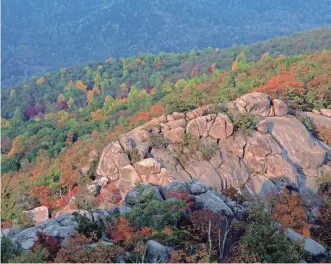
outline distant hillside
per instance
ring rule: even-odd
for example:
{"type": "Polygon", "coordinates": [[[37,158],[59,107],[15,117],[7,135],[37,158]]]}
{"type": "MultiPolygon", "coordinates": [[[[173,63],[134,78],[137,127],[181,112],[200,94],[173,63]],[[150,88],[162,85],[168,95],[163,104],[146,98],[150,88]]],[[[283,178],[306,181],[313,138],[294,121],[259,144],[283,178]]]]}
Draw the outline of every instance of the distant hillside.
{"type": "Polygon", "coordinates": [[[141,51],[157,53],[161,51],[172,52],[182,52],[191,49],[199,49],[210,46],[222,48],[231,46],[235,43],[247,44],[277,36],[331,24],[331,0],[309,0],[303,1],[267,0],[263,1],[245,0],[228,1],[208,0],[191,1],[177,0],[166,1],[146,0],[88,0],[82,1],[50,0],[2,1],[3,16],[2,21],[2,77],[3,85],[12,85],[29,76],[44,73],[45,71],[92,60],[101,60],[110,56],[118,58],[134,55],[141,51]]]}

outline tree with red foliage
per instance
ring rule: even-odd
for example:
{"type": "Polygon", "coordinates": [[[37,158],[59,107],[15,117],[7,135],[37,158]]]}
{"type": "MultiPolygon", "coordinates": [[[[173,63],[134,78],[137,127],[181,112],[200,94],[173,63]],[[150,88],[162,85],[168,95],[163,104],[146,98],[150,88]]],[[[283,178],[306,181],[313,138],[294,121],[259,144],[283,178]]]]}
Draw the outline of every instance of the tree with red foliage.
{"type": "Polygon", "coordinates": [[[41,232],[37,232],[37,240],[35,241],[33,246],[31,250],[34,252],[39,248],[41,247],[46,248],[49,254],[48,255],[46,260],[49,261],[53,262],[56,256],[56,255],[61,248],[60,243],[61,245],[61,239],[59,238],[53,237],[41,232]]]}

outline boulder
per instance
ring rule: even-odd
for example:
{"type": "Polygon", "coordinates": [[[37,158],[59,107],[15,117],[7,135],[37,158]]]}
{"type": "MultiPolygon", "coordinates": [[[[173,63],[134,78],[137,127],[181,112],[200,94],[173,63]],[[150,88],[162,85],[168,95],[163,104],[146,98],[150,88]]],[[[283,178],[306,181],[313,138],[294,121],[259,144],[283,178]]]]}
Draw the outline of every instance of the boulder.
{"type": "Polygon", "coordinates": [[[166,124],[171,130],[174,129],[181,127],[185,127],[187,122],[186,121],[185,119],[179,119],[177,120],[171,121],[166,123],[166,124]]]}
{"type": "Polygon", "coordinates": [[[40,206],[28,211],[23,211],[23,212],[28,218],[31,224],[38,225],[42,222],[48,219],[49,219],[49,212],[47,207],[45,206],[40,206]]]}
{"type": "Polygon", "coordinates": [[[324,161],[326,154],[326,150],[318,144],[316,140],[310,134],[302,123],[297,119],[293,117],[268,117],[265,119],[268,124],[269,133],[276,139],[279,144],[286,152],[287,157],[296,165],[301,167],[305,169],[315,169],[321,166],[324,161]]]}
{"type": "Polygon", "coordinates": [[[233,131],[233,124],[229,117],[223,114],[221,114],[219,113],[217,117],[215,119],[209,131],[209,135],[214,138],[217,139],[224,139],[232,135],[233,131]]]}
{"type": "Polygon", "coordinates": [[[320,109],[320,113],[324,116],[329,117],[331,117],[331,109],[320,109]]]}
{"type": "Polygon", "coordinates": [[[15,227],[11,227],[6,229],[2,229],[1,228],[0,233],[1,238],[3,236],[7,236],[5,237],[11,238],[18,234],[19,233],[26,229],[25,227],[21,226],[13,226],[15,227]]]}
{"type": "Polygon", "coordinates": [[[168,247],[166,247],[157,242],[153,240],[149,240],[146,244],[146,249],[145,262],[148,263],[168,263],[170,259],[171,249],[168,247]]]}
{"type": "Polygon", "coordinates": [[[302,240],[304,243],[304,249],[313,256],[317,256],[321,255],[326,254],[326,249],[320,244],[314,240],[310,238],[306,238],[300,234],[296,233],[296,232],[289,228],[286,229],[286,234],[289,239],[293,241],[300,240],[302,240]]]}
{"type": "Polygon", "coordinates": [[[262,198],[264,200],[271,196],[272,195],[276,195],[280,194],[279,190],[278,189],[274,183],[269,179],[263,176],[257,175],[251,175],[251,176],[248,181],[245,185],[245,188],[252,197],[258,196],[262,198]]]}
{"type": "Polygon", "coordinates": [[[99,155],[98,154],[97,150],[92,150],[89,154],[89,158],[87,163],[84,167],[80,169],[81,174],[86,177],[91,177],[93,175],[94,171],[95,170],[99,155]]]}
{"type": "Polygon", "coordinates": [[[232,154],[240,158],[243,158],[244,150],[244,149],[246,145],[246,138],[243,134],[243,133],[240,132],[224,139],[219,140],[219,147],[221,151],[230,154],[232,154]]]}
{"type": "Polygon", "coordinates": [[[189,193],[190,194],[195,195],[199,195],[203,193],[205,193],[210,190],[212,190],[212,187],[207,185],[206,185],[198,179],[192,179],[192,180],[187,182],[187,186],[189,193]]]}
{"type": "Polygon", "coordinates": [[[176,194],[182,193],[180,194],[188,193],[188,189],[186,184],[182,182],[172,182],[164,186],[161,186],[160,191],[162,195],[165,199],[172,197],[172,194],[178,193],[176,194]]]}
{"type": "Polygon", "coordinates": [[[274,115],[277,116],[285,116],[288,112],[288,108],[287,104],[283,101],[279,99],[275,99],[271,102],[273,102],[274,115]]]}
{"type": "Polygon", "coordinates": [[[169,139],[174,143],[179,143],[183,141],[184,136],[184,132],[185,132],[184,128],[180,127],[173,129],[166,133],[165,133],[164,137],[169,139]]]}
{"type": "Polygon", "coordinates": [[[185,114],[183,113],[175,112],[172,114],[173,116],[176,120],[181,119],[185,119],[185,114]]]}
{"type": "Polygon", "coordinates": [[[234,102],[240,112],[243,113],[247,112],[253,115],[264,116],[269,116],[271,107],[271,97],[266,94],[257,92],[253,92],[253,93],[246,94],[235,100],[234,102]]]}
{"type": "Polygon", "coordinates": [[[298,187],[299,181],[298,175],[297,171],[293,165],[292,165],[279,154],[271,154],[266,157],[265,164],[266,165],[265,170],[265,175],[270,178],[274,178],[278,180],[282,179],[287,183],[285,184],[294,187],[298,187]]]}
{"type": "Polygon", "coordinates": [[[157,161],[152,158],[148,158],[138,162],[135,167],[136,167],[136,170],[139,175],[146,175],[160,173],[161,171],[161,166],[157,161]]]}
{"type": "Polygon", "coordinates": [[[155,160],[157,160],[162,166],[162,167],[166,168],[170,179],[174,179],[175,180],[184,182],[185,181],[190,180],[190,176],[188,172],[186,172],[184,168],[178,163],[178,161],[170,151],[166,149],[161,149],[153,148],[151,152],[151,154],[155,160]]]}
{"type": "Polygon", "coordinates": [[[218,214],[219,215],[224,215],[229,217],[233,217],[234,213],[228,205],[222,200],[220,195],[216,192],[212,190],[211,190],[196,196],[195,195],[197,205],[201,207],[202,209],[207,210],[213,211],[213,212],[218,214]]]}
{"type": "Polygon", "coordinates": [[[118,179],[119,177],[119,169],[125,166],[130,164],[130,161],[127,154],[126,154],[121,146],[119,141],[115,141],[117,142],[112,142],[107,145],[103,151],[98,165],[96,173],[101,177],[107,177],[111,180],[113,181],[118,179]]]}

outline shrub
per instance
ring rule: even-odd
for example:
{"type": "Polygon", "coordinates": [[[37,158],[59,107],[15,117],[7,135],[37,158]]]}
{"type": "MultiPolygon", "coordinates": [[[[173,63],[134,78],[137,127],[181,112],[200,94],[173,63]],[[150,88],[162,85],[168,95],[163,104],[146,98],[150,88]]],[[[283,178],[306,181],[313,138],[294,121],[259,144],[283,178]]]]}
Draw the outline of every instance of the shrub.
{"type": "Polygon", "coordinates": [[[140,161],[141,159],[141,157],[138,151],[139,150],[135,148],[130,152],[128,154],[131,161],[131,163],[135,163],[140,161]]]}
{"type": "Polygon", "coordinates": [[[24,252],[21,254],[14,257],[7,262],[11,263],[45,263],[46,261],[49,257],[49,253],[47,249],[41,246],[37,246],[34,251],[30,252],[24,252]]]}
{"type": "Polygon", "coordinates": [[[189,133],[185,133],[183,139],[183,141],[177,144],[174,152],[174,156],[178,159],[181,164],[184,164],[189,158],[189,157],[197,151],[199,146],[199,139],[193,135],[189,133]]]}
{"type": "Polygon", "coordinates": [[[221,192],[232,200],[238,202],[236,203],[242,204],[245,200],[244,196],[239,193],[238,190],[233,187],[231,187],[222,191],[219,192],[221,192]]]}
{"type": "Polygon", "coordinates": [[[310,237],[310,226],[307,222],[308,217],[303,206],[302,207],[302,202],[300,197],[298,193],[294,192],[290,193],[287,189],[284,189],[282,196],[275,198],[275,202],[273,210],[273,219],[281,224],[283,229],[288,227],[294,229],[294,231],[298,232],[302,234],[306,237],[310,237]]]}
{"type": "Polygon", "coordinates": [[[255,117],[250,114],[246,113],[241,113],[235,116],[233,121],[235,129],[241,131],[246,131],[249,129],[255,129],[255,126],[258,120],[259,119],[255,117]]]}
{"type": "Polygon", "coordinates": [[[94,247],[87,245],[92,242],[91,238],[87,238],[81,235],[76,235],[76,236],[69,238],[66,248],[61,248],[56,257],[55,260],[56,263],[116,263],[115,258],[123,252],[122,248],[116,247],[112,247],[106,246],[100,243],[94,247]]]}
{"type": "Polygon", "coordinates": [[[13,244],[10,239],[4,236],[2,236],[1,239],[1,263],[8,263],[8,260],[20,254],[22,250],[20,247],[13,244]]]}
{"type": "Polygon", "coordinates": [[[169,142],[167,139],[160,134],[151,134],[150,139],[150,146],[154,148],[166,148],[168,146],[169,142]]]}
{"type": "Polygon", "coordinates": [[[88,238],[92,238],[93,241],[97,241],[102,235],[103,230],[104,232],[104,226],[90,220],[87,217],[76,212],[73,213],[74,217],[74,222],[75,220],[78,224],[77,228],[76,228],[79,233],[87,237],[88,238]]]}
{"type": "Polygon", "coordinates": [[[166,226],[176,226],[179,220],[183,213],[184,208],[186,207],[186,202],[172,198],[167,200],[152,200],[146,204],[144,203],[139,203],[132,207],[132,211],[126,215],[128,219],[131,226],[139,227],[143,227],[148,226],[155,228],[162,228],[166,226]]]}
{"type": "Polygon", "coordinates": [[[216,152],[218,149],[218,145],[215,143],[207,145],[206,146],[204,145],[199,148],[199,149],[202,154],[202,156],[204,160],[208,160],[213,156],[214,156],[216,152]]]}
{"type": "Polygon", "coordinates": [[[55,238],[44,233],[40,232],[38,232],[37,235],[37,239],[34,244],[32,248],[32,252],[36,252],[40,247],[47,249],[48,254],[49,253],[45,259],[45,260],[49,261],[53,261],[56,256],[57,252],[59,251],[61,247],[60,248],[61,239],[59,238],[55,238]]]}
{"type": "Polygon", "coordinates": [[[272,220],[270,213],[266,209],[264,203],[256,203],[250,208],[249,215],[249,223],[246,234],[242,238],[237,248],[226,261],[241,262],[267,262],[271,263],[275,262],[279,263],[298,262],[303,258],[303,249],[301,244],[291,242],[282,231],[276,225],[272,220]]]}

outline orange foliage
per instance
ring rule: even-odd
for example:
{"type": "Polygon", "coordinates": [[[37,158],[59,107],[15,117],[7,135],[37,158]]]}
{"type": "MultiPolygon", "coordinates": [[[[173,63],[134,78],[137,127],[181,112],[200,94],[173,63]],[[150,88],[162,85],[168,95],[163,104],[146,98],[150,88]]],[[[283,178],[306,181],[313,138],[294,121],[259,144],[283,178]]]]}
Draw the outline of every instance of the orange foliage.
{"type": "Polygon", "coordinates": [[[98,94],[99,96],[100,92],[99,88],[95,87],[93,87],[92,91],[94,94],[98,94]]]}
{"type": "Polygon", "coordinates": [[[156,63],[156,66],[158,69],[162,66],[163,62],[160,58],[156,63]]]}
{"type": "Polygon", "coordinates": [[[87,93],[86,98],[87,96],[87,101],[88,103],[92,101],[94,94],[92,90],[89,90],[87,93]]]}
{"type": "Polygon", "coordinates": [[[281,224],[282,228],[291,228],[297,232],[301,233],[306,237],[310,237],[310,229],[311,225],[307,223],[307,214],[304,208],[299,194],[296,192],[289,193],[291,192],[285,188],[281,197],[276,198],[276,202],[275,207],[273,210],[273,219],[281,224]]]}
{"type": "Polygon", "coordinates": [[[14,140],[12,144],[12,147],[10,151],[7,155],[8,158],[13,157],[15,153],[23,152],[25,148],[24,147],[23,145],[24,141],[22,137],[22,136],[18,135],[20,136],[17,136],[14,140]]]}
{"type": "Polygon", "coordinates": [[[156,103],[158,104],[154,104],[150,109],[150,112],[152,117],[161,116],[161,115],[166,113],[164,104],[160,103],[156,103]]]}
{"type": "Polygon", "coordinates": [[[219,47],[218,49],[217,47],[215,50],[216,53],[219,53],[220,51],[219,47]]]}
{"type": "Polygon", "coordinates": [[[274,98],[278,98],[281,95],[287,96],[288,94],[288,89],[290,88],[294,89],[297,93],[303,93],[303,86],[304,86],[302,81],[297,79],[293,73],[289,71],[283,71],[278,74],[278,75],[271,77],[271,79],[264,85],[254,89],[252,90],[259,92],[266,93],[270,95],[274,98]]]}
{"type": "Polygon", "coordinates": [[[266,52],[262,55],[261,60],[261,61],[265,61],[270,59],[270,56],[268,52],[266,52]]]}
{"type": "Polygon", "coordinates": [[[40,77],[36,82],[36,84],[40,85],[45,83],[46,79],[44,77],[40,77]]]}
{"type": "Polygon", "coordinates": [[[112,57],[110,57],[105,61],[108,63],[112,61],[112,57]]]}
{"type": "Polygon", "coordinates": [[[134,232],[133,228],[130,226],[128,221],[124,216],[120,216],[119,221],[115,226],[111,226],[110,228],[111,232],[111,236],[112,240],[116,243],[123,243],[121,242],[127,243],[133,238],[134,232]]]}
{"type": "Polygon", "coordinates": [[[141,64],[142,60],[139,58],[137,58],[136,61],[137,64],[141,64]]]}
{"type": "Polygon", "coordinates": [[[80,90],[81,90],[86,93],[87,89],[86,91],[86,86],[82,80],[78,80],[75,85],[76,88],[80,90]]]}
{"type": "MultiPolygon", "coordinates": [[[[67,151],[63,156],[60,163],[60,167],[62,171],[62,174],[60,180],[61,185],[67,188],[70,193],[70,189],[76,184],[78,179],[78,175],[75,169],[73,168],[75,168],[71,162],[71,159],[70,154],[69,156],[67,151]]],[[[70,152],[71,146],[68,148],[70,152]]]]}
{"type": "Polygon", "coordinates": [[[94,120],[99,120],[99,121],[103,119],[105,116],[105,115],[101,109],[97,109],[95,112],[91,112],[91,119],[94,120]]]}
{"type": "Polygon", "coordinates": [[[148,121],[150,117],[150,113],[148,112],[139,112],[133,116],[130,120],[131,123],[136,124],[140,124],[144,123],[148,121]]]}

